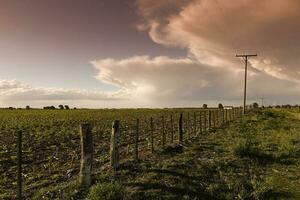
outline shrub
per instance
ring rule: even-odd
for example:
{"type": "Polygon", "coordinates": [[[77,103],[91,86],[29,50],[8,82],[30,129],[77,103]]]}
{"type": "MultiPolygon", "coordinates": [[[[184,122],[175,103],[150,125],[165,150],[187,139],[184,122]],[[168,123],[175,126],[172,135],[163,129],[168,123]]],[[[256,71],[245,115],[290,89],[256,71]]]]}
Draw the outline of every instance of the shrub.
{"type": "Polygon", "coordinates": [[[124,189],[120,184],[116,182],[111,182],[113,183],[101,183],[96,185],[91,188],[87,198],[87,200],[120,200],[124,199],[124,195],[125,195],[124,189]]]}
{"type": "Polygon", "coordinates": [[[208,107],[208,105],[207,104],[203,104],[202,108],[203,107],[205,109],[209,108],[208,107]]]}
{"type": "Polygon", "coordinates": [[[251,157],[259,153],[259,150],[257,148],[250,139],[247,138],[247,139],[241,141],[235,146],[233,150],[235,155],[241,157],[251,157]]]}
{"type": "Polygon", "coordinates": [[[63,110],[64,108],[64,106],[62,105],[57,106],[59,107],[59,109],[63,110]]]}
{"type": "Polygon", "coordinates": [[[64,106],[66,110],[69,110],[71,108],[67,105],[64,106]]]}
{"type": "Polygon", "coordinates": [[[219,102],[218,107],[219,109],[223,109],[224,108],[222,104],[220,103],[219,102]]]}

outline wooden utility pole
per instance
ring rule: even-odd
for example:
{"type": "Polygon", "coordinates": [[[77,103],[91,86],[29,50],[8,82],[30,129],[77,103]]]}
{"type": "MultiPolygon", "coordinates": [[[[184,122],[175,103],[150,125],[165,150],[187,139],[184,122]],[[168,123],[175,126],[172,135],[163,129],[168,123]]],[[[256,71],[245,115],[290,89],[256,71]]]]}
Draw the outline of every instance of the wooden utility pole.
{"type": "Polygon", "coordinates": [[[246,103],[247,87],[247,76],[248,62],[248,58],[251,57],[255,57],[258,55],[256,54],[242,54],[240,55],[236,55],[236,57],[242,57],[244,59],[245,63],[245,72],[244,93],[243,109],[243,114],[247,113],[246,112],[246,103]]]}

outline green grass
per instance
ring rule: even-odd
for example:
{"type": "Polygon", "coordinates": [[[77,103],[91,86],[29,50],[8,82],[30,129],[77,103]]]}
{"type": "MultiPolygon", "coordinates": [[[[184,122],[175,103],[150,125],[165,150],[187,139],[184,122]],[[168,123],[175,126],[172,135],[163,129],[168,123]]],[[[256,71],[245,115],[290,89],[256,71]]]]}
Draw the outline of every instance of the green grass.
{"type": "MultiPolygon", "coordinates": [[[[17,159],[16,152],[17,130],[22,130],[23,134],[23,166],[24,194],[26,198],[62,199],[66,198],[64,193],[73,194],[77,194],[79,190],[74,184],[69,184],[77,181],[80,161],[80,149],[79,126],[82,123],[91,123],[93,127],[94,153],[94,170],[96,174],[100,172],[102,167],[108,165],[109,147],[112,121],[117,119],[121,120],[122,139],[122,144],[127,144],[129,152],[125,155],[126,159],[133,155],[133,142],[136,118],[140,118],[140,130],[149,130],[150,117],[154,117],[156,124],[162,123],[159,120],[162,115],[168,116],[174,114],[174,122],[179,112],[193,112],[200,109],[128,109],[76,110],[14,110],[0,109],[0,199],[10,199],[16,196],[16,165],[17,159]]],[[[142,145],[147,146],[145,140],[147,139],[146,132],[141,132],[142,145]]],[[[158,136],[160,130],[156,130],[156,135],[158,136]]],[[[127,151],[122,148],[122,152],[127,151]]]]}
{"type": "MultiPolygon", "coordinates": [[[[164,150],[159,149],[160,142],[155,143],[156,150],[154,154],[142,151],[138,162],[132,160],[134,146],[129,145],[123,148],[123,152],[129,151],[128,155],[124,153],[120,169],[115,175],[107,169],[108,162],[107,158],[111,122],[114,118],[133,125],[135,118],[148,119],[152,116],[157,117],[188,110],[174,110],[128,109],[126,110],[72,110],[68,111],[14,110],[0,110],[0,199],[11,199],[15,194],[16,189],[15,174],[16,169],[15,140],[14,130],[20,129],[24,130],[24,192],[28,199],[102,199],[132,199],[267,199],[300,199],[300,122],[297,118],[299,110],[267,110],[251,113],[235,122],[228,123],[224,126],[209,133],[202,134],[196,138],[188,139],[181,145],[171,144],[164,150]],[[89,189],[79,187],[76,181],[78,176],[80,154],[78,125],[83,122],[89,122],[93,124],[95,158],[94,167],[93,186],[89,189]]],[[[128,140],[132,139],[132,133],[122,126],[124,136],[128,136],[128,140]]],[[[143,128],[148,127],[141,121],[143,128]]],[[[160,133],[158,129],[158,138],[160,133]]]]}
{"type": "Polygon", "coordinates": [[[128,199],[300,199],[300,164],[299,160],[300,154],[300,122],[286,111],[265,111],[257,114],[253,113],[236,122],[228,124],[224,129],[219,129],[212,133],[204,134],[198,138],[183,145],[183,151],[176,154],[158,154],[155,163],[143,163],[124,166],[120,172],[120,182],[125,185],[129,195],[128,199]]]}

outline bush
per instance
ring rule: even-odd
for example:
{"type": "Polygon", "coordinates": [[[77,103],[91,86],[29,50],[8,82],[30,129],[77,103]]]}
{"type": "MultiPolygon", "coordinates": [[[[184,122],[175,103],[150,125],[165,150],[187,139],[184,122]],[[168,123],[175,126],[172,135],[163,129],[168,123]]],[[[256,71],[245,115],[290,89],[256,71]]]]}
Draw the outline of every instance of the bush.
{"type": "Polygon", "coordinates": [[[252,140],[247,138],[247,139],[241,141],[237,143],[238,144],[234,147],[233,151],[236,156],[243,157],[251,157],[258,154],[259,152],[258,148],[255,146],[252,140]]]}
{"type": "Polygon", "coordinates": [[[218,107],[219,109],[223,109],[224,108],[222,104],[220,103],[219,102],[218,107]]]}
{"type": "Polygon", "coordinates": [[[125,195],[124,189],[120,184],[116,182],[111,182],[113,183],[101,183],[96,185],[91,188],[87,198],[87,200],[120,200],[124,199],[124,195],[125,195]]]}
{"type": "Polygon", "coordinates": [[[203,104],[202,108],[203,107],[205,109],[209,108],[208,107],[208,105],[207,104],[203,104]]]}

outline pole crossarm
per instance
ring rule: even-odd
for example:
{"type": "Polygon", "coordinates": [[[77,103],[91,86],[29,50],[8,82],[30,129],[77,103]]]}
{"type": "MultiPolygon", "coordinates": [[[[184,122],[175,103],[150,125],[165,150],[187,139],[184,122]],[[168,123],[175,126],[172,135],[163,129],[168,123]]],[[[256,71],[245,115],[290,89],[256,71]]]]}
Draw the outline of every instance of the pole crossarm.
{"type": "Polygon", "coordinates": [[[236,57],[256,57],[259,55],[255,54],[237,54],[236,57]]]}

